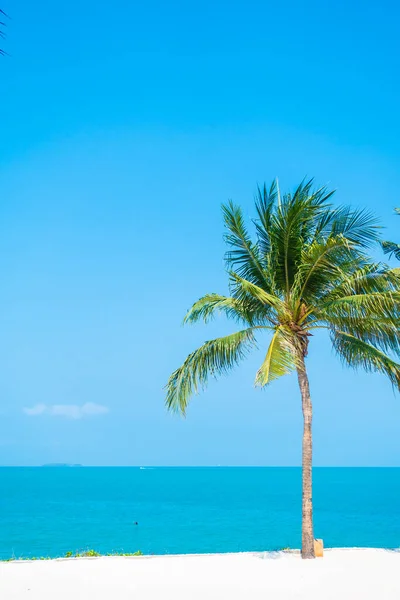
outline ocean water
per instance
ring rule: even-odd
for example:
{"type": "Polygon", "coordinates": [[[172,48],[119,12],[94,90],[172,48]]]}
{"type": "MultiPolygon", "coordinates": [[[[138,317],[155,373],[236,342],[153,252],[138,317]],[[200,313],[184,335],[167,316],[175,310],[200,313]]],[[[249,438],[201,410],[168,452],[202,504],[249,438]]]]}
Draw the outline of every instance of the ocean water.
{"type": "MultiPolygon", "coordinates": [[[[103,553],[115,551],[133,552],[139,550],[147,554],[227,552],[272,550],[284,547],[300,548],[301,506],[301,471],[297,468],[50,468],[0,468],[0,557],[59,556],[67,552],[91,548],[103,553]]],[[[331,547],[377,547],[398,548],[400,544],[400,468],[315,468],[314,476],[315,535],[324,539],[325,545],[331,547]]]]}

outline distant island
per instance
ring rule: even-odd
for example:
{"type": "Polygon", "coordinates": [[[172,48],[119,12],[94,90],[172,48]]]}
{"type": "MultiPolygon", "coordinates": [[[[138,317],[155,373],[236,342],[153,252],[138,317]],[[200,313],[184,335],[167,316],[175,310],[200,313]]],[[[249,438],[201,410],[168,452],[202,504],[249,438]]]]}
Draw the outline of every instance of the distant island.
{"type": "Polygon", "coordinates": [[[81,467],[84,465],[78,464],[60,463],[47,463],[49,464],[40,465],[43,467],[81,467]]]}

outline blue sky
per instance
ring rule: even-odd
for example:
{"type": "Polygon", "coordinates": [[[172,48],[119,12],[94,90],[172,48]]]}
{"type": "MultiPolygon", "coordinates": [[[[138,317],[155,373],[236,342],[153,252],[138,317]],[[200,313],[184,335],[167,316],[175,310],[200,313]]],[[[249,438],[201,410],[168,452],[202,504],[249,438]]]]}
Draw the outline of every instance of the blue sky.
{"type": "MultiPolygon", "coordinates": [[[[169,374],[197,344],[232,329],[223,319],[207,327],[181,328],[182,317],[193,301],[206,292],[226,292],[220,204],[230,198],[242,204],[249,217],[256,184],[279,176],[282,188],[291,188],[307,174],[337,189],[337,202],[369,207],[381,217],[389,238],[400,239],[400,219],[393,216],[400,190],[398,6],[393,2],[220,2],[130,2],[126,1],[53,3],[3,0],[2,7],[12,15],[4,45],[11,56],[1,60],[0,221],[0,465],[70,462],[98,465],[254,465],[300,465],[301,411],[295,376],[283,379],[264,391],[254,390],[253,379],[262,354],[255,355],[228,378],[223,378],[194,400],[186,421],[165,413],[163,389],[169,374]]],[[[383,377],[344,370],[323,337],[314,337],[308,360],[314,406],[315,465],[400,465],[400,400],[383,377]]]]}

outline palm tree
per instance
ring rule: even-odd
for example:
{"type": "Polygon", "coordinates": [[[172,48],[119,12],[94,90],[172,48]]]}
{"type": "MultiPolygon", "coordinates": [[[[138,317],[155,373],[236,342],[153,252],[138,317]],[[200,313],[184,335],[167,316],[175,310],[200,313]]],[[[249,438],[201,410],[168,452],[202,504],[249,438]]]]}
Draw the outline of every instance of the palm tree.
{"type": "Polygon", "coordinates": [[[395,388],[400,389],[400,366],[387,353],[399,354],[400,279],[398,274],[382,264],[373,263],[366,252],[379,238],[379,229],[374,218],[364,210],[356,211],[345,207],[333,208],[329,202],[333,193],[324,188],[314,190],[311,180],[301,184],[294,193],[281,196],[276,181],[268,188],[258,189],[255,205],[257,218],[254,222],[256,234],[255,241],[250,238],[240,207],[231,202],[223,206],[227,246],[226,261],[231,296],[208,294],[198,300],[187,313],[184,323],[207,322],[217,313],[221,312],[242,326],[239,331],[207,342],[187,357],[182,366],[173,372],[167,384],[166,406],[185,414],[191,395],[206,384],[208,377],[227,373],[256,346],[256,338],[265,333],[273,334],[264,359],[256,375],[255,385],[263,387],[282,376],[296,371],[301,394],[304,426],[302,448],[302,558],[314,558],[314,542],[312,500],[312,408],[306,362],[310,337],[315,329],[325,329],[329,332],[334,349],[346,365],[386,374],[395,388]]]}
{"type": "MultiPolygon", "coordinates": [[[[381,243],[385,254],[389,254],[390,257],[395,256],[399,261],[400,259],[400,244],[392,243],[394,242],[385,241],[381,243]]],[[[395,212],[399,215],[400,215],[400,208],[395,208],[395,212]]]]}

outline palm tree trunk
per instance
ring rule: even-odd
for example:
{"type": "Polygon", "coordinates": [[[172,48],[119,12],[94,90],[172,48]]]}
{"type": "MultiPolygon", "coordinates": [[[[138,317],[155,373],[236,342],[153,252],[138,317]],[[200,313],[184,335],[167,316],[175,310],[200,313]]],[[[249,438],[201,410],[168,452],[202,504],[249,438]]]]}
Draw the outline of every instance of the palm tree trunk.
{"type": "Polygon", "coordinates": [[[302,399],[303,422],[304,426],[303,430],[302,451],[302,545],[301,554],[303,559],[315,558],[314,545],[313,519],[312,498],[312,405],[309,387],[309,383],[305,365],[304,356],[300,357],[300,364],[297,370],[299,383],[302,399]]]}

